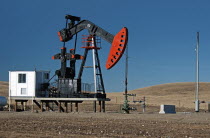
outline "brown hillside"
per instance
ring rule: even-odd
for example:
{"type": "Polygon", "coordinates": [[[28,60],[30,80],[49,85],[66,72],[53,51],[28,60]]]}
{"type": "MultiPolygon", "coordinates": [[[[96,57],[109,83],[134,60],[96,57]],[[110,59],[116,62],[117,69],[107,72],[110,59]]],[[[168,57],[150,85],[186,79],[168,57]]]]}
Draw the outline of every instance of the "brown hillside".
{"type": "MultiPolygon", "coordinates": [[[[176,107],[194,108],[195,92],[195,86],[196,86],[194,82],[183,82],[181,83],[172,83],[164,84],[148,87],[138,89],[130,91],[128,92],[131,94],[135,94],[138,96],[134,97],[134,100],[141,100],[145,95],[146,99],[146,103],[149,105],[153,105],[168,104],[172,104],[178,106],[176,107]]],[[[201,109],[207,109],[207,102],[210,102],[210,83],[208,82],[201,82],[200,85],[200,101],[205,101],[206,103],[201,104],[201,109]]],[[[117,103],[123,103],[124,98],[123,93],[108,93],[108,97],[112,99],[111,103],[112,102],[117,103]]],[[[131,102],[133,99],[132,97],[128,97],[131,102]]]]}
{"type": "MultiPolygon", "coordinates": [[[[138,95],[134,98],[134,100],[141,100],[145,95],[147,105],[153,105],[158,106],[161,104],[173,104],[177,106],[177,107],[194,108],[195,92],[195,86],[196,86],[194,82],[185,82],[181,83],[172,83],[164,84],[148,87],[138,89],[130,91],[128,92],[134,94],[138,95]]],[[[201,82],[200,85],[200,101],[205,101],[206,103],[201,104],[201,109],[207,109],[207,102],[210,102],[210,83],[208,82],[201,82]]],[[[121,92],[119,93],[107,93],[107,97],[111,99],[110,105],[112,103],[122,104],[124,99],[123,93],[121,92]]],[[[4,82],[0,81],[0,96],[8,96],[8,82],[4,82]]],[[[128,97],[131,102],[133,99],[132,97],[128,97]]]]}
{"type": "MultiPolygon", "coordinates": [[[[138,89],[131,91],[132,93],[139,94],[143,94],[157,96],[164,96],[177,94],[184,95],[191,93],[194,94],[196,86],[196,83],[194,82],[184,82],[180,83],[172,83],[164,84],[148,87],[138,89]]],[[[201,93],[205,93],[209,91],[210,89],[210,83],[206,82],[202,82],[198,85],[200,85],[200,87],[199,89],[201,93]]]]}
{"type": "Polygon", "coordinates": [[[8,82],[6,82],[0,81],[0,96],[4,96],[8,97],[8,84],[9,86],[8,82]]]}

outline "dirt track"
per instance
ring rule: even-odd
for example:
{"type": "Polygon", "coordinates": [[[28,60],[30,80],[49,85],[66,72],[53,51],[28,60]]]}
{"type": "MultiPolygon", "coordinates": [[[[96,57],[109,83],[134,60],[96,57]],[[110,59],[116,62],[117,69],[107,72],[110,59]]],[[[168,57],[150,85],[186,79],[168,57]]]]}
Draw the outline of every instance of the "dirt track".
{"type": "Polygon", "coordinates": [[[210,113],[181,113],[164,115],[160,115],[156,113],[152,114],[144,114],[134,113],[130,114],[112,113],[93,113],[89,112],[69,113],[46,112],[40,113],[32,113],[28,111],[24,112],[8,112],[2,111],[0,114],[0,137],[210,137],[210,113]]]}

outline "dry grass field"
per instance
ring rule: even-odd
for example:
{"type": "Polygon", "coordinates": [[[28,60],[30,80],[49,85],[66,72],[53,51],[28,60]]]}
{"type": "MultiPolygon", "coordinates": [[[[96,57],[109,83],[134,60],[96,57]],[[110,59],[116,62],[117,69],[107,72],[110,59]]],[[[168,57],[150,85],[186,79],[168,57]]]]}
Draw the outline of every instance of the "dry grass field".
{"type": "Polygon", "coordinates": [[[8,82],[6,82],[0,81],[0,96],[3,96],[8,97],[8,82]]]}
{"type": "MultiPolygon", "coordinates": [[[[131,97],[129,97],[130,104],[132,104],[133,98],[137,101],[142,100],[145,95],[146,99],[146,102],[147,106],[159,106],[162,104],[169,104],[176,105],[177,108],[185,108],[194,109],[195,93],[195,88],[196,84],[193,82],[185,82],[181,83],[171,83],[159,85],[148,87],[138,89],[127,92],[131,94],[136,94],[136,97],[131,97]]],[[[200,85],[200,101],[205,101],[205,103],[200,103],[200,108],[204,110],[207,110],[208,106],[207,106],[210,101],[210,83],[208,82],[201,82],[200,85]]],[[[124,99],[124,97],[123,92],[119,92],[117,93],[107,93],[107,97],[111,99],[112,100],[106,104],[122,104],[124,99]]],[[[8,96],[8,82],[1,82],[0,80],[0,96],[8,96]]]]}
{"type": "MultiPolygon", "coordinates": [[[[200,83],[200,100],[206,102],[201,104],[201,113],[194,113],[194,103],[195,83],[177,83],[165,84],[143,88],[138,89],[128,92],[137,95],[134,100],[141,100],[145,95],[146,99],[146,112],[142,114],[142,109],[139,103],[137,104],[130,102],[130,105],[137,108],[137,111],[133,111],[129,114],[124,114],[120,111],[121,109],[124,98],[123,93],[108,93],[106,96],[112,100],[106,103],[106,113],[93,113],[93,107],[91,102],[85,102],[79,105],[79,112],[65,113],[59,113],[56,111],[40,112],[37,108],[38,112],[32,113],[31,111],[17,112],[0,111],[0,137],[132,137],[192,137],[210,137],[210,113],[207,112],[207,103],[210,99],[210,83],[204,83],[200,83]],[[158,114],[160,104],[171,104],[176,105],[177,114],[166,114],[164,115],[158,114]]],[[[0,82],[0,96],[8,96],[8,82],[0,82]]],[[[129,97],[129,100],[132,101],[134,97],[129,97]]]]}
{"type": "MultiPolygon", "coordinates": [[[[159,85],[148,87],[138,89],[130,91],[128,92],[131,94],[136,94],[136,98],[135,96],[133,100],[141,100],[145,95],[147,105],[152,106],[159,106],[162,104],[176,105],[177,108],[185,108],[192,109],[192,112],[194,108],[195,94],[195,88],[196,84],[193,82],[186,82],[182,83],[171,83],[159,85]]],[[[207,106],[210,101],[210,83],[206,82],[201,82],[200,85],[200,101],[204,101],[207,103],[202,103],[200,104],[200,108],[204,110],[207,110],[208,106],[207,106]]],[[[124,93],[108,93],[108,97],[112,99],[113,100],[109,103],[122,103],[123,99],[124,99],[123,94],[124,93]]],[[[132,101],[133,97],[130,97],[129,100],[132,101]]]]}

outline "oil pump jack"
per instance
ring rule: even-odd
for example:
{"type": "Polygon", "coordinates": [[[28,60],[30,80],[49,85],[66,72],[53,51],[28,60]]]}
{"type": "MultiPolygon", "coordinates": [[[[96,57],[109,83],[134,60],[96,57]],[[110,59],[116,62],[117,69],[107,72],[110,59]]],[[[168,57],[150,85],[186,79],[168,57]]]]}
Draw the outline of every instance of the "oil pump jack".
{"type": "Polygon", "coordinates": [[[66,23],[66,27],[58,32],[58,35],[61,42],[63,42],[63,47],[61,48],[61,52],[53,56],[52,59],[57,59],[61,61],[61,69],[56,70],[55,74],[58,78],[57,83],[57,87],[56,92],[60,94],[51,97],[59,97],[80,98],[106,98],[102,75],[98,53],[99,48],[97,47],[95,39],[96,36],[101,38],[112,44],[106,63],[106,69],[111,69],[120,59],[125,51],[128,40],[128,29],[124,26],[115,36],[91,22],[87,20],[80,20],[80,17],[69,15],[65,15],[66,23]],[[90,50],[95,51],[93,52],[95,59],[95,63],[93,67],[96,69],[95,75],[99,77],[100,87],[94,86],[98,87],[95,93],[83,93],[81,89],[82,76],[84,67],[86,60],[87,55],[90,50]],[[85,50],[83,55],[76,54],[76,42],[73,49],[70,49],[69,54],[65,46],[65,43],[72,39],[75,34],[77,39],[77,33],[85,29],[87,29],[89,33],[86,42],[85,50]],[[75,64],[77,60],[82,60],[80,67],[77,78],[75,71],[75,64]],[[67,61],[70,61],[70,67],[67,66],[67,61]]]}

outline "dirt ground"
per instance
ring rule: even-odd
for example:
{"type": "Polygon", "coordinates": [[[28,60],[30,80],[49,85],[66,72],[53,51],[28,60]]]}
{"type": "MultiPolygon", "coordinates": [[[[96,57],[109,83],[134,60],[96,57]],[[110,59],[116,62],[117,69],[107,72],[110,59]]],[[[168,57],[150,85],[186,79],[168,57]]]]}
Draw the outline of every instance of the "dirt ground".
{"type": "MultiPolygon", "coordinates": [[[[141,112],[143,111],[140,103],[132,104],[130,102],[130,106],[135,108],[138,110],[133,111],[129,114],[124,114],[121,110],[124,97],[122,93],[108,93],[106,96],[112,100],[106,103],[106,113],[93,113],[93,106],[92,102],[85,102],[79,105],[79,112],[63,113],[59,113],[56,105],[51,105],[56,111],[51,111],[41,112],[35,105],[35,112],[30,112],[30,100],[26,107],[26,111],[22,112],[6,111],[0,111],[0,137],[51,137],[93,137],[131,137],[129,138],[138,137],[162,137],[166,138],[179,137],[189,137],[193,138],[202,137],[210,137],[210,113],[206,110],[208,110],[209,93],[210,83],[202,83],[201,94],[202,92],[201,100],[206,102],[201,104],[201,109],[199,113],[194,112],[193,94],[194,92],[194,83],[176,83],[172,84],[166,84],[135,90],[129,93],[137,94],[134,100],[141,100],[144,95],[146,98],[146,113],[141,112]],[[160,106],[160,104],[171,104],[176,105],[177,114],[158,114],[160,106]]],[[[0,95],[4,96],[8,96],[8,83],[0,82],[1,89],[0,90],[0,95]]],[[[128,100],[133,101],[131,96],[128,100]]]]}
{"type": "Polygon", "coordinates": [[[86,137],[143,137],[206,137],[210,137],[210,113],[204,112],[200,113],[186,112],[178,112],[175,114],[158,114],[158,112],[148,112],[144,113],[136,111],[132,112],[129,114],[125,114],[118,112],[108,111],[105,113],[94,113],[91,111],[85,111],[66,113],[60,113],[56,111],[38,112],[33,113],[30,111],[21,112],[7,111],[0,111],[0,137],[86,137]]]}

